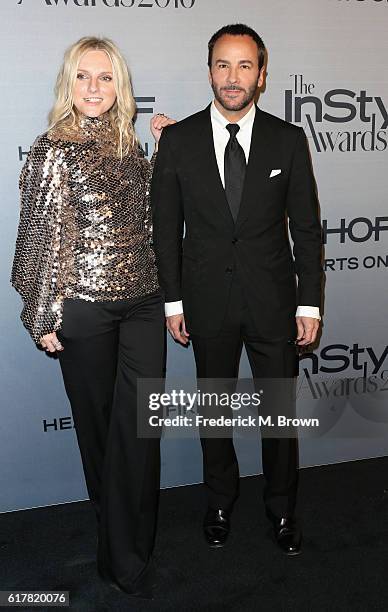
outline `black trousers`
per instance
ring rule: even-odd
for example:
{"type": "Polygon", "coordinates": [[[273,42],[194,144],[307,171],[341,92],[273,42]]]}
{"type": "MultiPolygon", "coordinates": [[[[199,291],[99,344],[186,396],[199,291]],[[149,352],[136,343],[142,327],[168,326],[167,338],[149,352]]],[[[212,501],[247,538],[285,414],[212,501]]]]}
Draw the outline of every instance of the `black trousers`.
{"type": "MultiPolygon", "coordinates": [[[[236,277],[232,283],[226,316],[220,333],[214,337],[191,336],[196,362],[198,378],[212,378],[237,379],[242,348],[245,344],[253,378],[284,378],[291,379],[297,374],[297,358],[295,346],[291,343],[296,339],[296,322],[292,322],[290,328],[290,336],[285,338],[276,336],[276,330],[270,330],[267,337],[259,336],[251,317],[240,283],[236,277]]],[[[292,437],[262,437],[262,453],[263,471],[266,483],[264,489],[264,500],[268,516],[289,517],[294,513],[296,500],[298,473],[298,448],[296,436],[292,437]]],[[[211,438],[201,437],[204,467],[204,482],[210,507],[230,511],[238,495],[239,485],[239,470],[232,436],[222,438],[211,438]]],[[[284,414],[281,405],[278,414],[284,414]]],[[[273,413],[279,408],[274,406],[273,413]]]]}
{"type": "Polygon", "coordinates": [[[162,296],[158,293],[135,299],[106,302],[90,302],[79,299],[66,299],[64,303],[62,328],[58,335],[64,347],[59,356],[66,391],[71,405],[89,496],[94,505],[98,521],[98,561],[100,568],[127,589],[135,590],[151,569],[151,556],[154,543],[160,482],[160,439],[137,438],[137,378],[163,378],[165,339],[164,317],[162,296]]]}

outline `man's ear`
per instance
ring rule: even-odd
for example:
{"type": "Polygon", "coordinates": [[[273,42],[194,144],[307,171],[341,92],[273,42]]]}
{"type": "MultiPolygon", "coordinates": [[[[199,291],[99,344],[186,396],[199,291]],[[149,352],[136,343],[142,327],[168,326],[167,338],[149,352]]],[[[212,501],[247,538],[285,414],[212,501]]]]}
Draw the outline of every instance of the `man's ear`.
{"type": "Polygon", "coordinates": [[[209,84],[212,85],[212,80],[211,71],[209,67],[208,72],[208,76],[209,84]]]}
{"type": "Polygon", "coordinates": [[[258,88],[262,87],[263,83],[264,83],[265,73],[265,66],[262,66],[262,67],[260,70],[257,85],[258,88]]]}

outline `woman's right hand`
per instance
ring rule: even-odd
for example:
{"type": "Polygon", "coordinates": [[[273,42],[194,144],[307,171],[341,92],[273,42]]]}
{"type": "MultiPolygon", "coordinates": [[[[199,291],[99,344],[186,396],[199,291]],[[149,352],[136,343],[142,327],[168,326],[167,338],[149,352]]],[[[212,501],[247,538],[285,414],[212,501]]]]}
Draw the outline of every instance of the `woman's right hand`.
{"type": "Polygon", "coordinates": [[[40,343],[42,347],[43,348],[48,352],[52,353],[63,350],[63,347],[56,334],[56,332],[52,332],[52,333],[44,335],[40,340],[40,343]]]}
{"type": "Polygon", "coordinates": [[[150,121],[150,128],[156,144],[156,151],[157,149],[158,143],[160,139],[163,128],[178,122],[176,120],[172,119],[161,113],[158,113],[152,117],[150,121]]]}

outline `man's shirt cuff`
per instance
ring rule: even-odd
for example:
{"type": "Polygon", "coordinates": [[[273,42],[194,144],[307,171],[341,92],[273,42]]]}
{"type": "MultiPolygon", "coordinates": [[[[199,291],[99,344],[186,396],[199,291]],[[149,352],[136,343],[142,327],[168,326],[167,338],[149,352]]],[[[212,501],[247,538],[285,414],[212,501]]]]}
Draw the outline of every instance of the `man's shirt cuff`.
{"type": "MultiPolygon", "coordinates": [[[[301,316],[315,318],[321,320],[319,307],[303,306],[298,306],[296,313],[296,316],[301,316]]],[[[177,301],[173,302],[165,302],[165,317],[181,314],[183,314],[183,305],[182,301],[177,301]]]]}
{"type": "Polygon", "coordinates": [[[305,306],[297,306],[296,316],[316,318],[316,319],[321,320],[320,312],[319,307],[305,306]]]}
{"type": "Polygon", "coordinates": [[[180,314],[183,314],[183,305],[182,301],[176,301],[174,302],[166,302],[165,305],[165,316],[167,317],[180,314]]]}

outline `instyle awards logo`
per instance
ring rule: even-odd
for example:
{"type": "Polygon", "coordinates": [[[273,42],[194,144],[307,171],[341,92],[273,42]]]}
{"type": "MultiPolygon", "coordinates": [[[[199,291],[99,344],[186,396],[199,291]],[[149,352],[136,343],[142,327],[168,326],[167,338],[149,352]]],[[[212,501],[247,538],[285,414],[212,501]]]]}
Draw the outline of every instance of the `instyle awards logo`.
{"type": "Polygon", "coordinates": [[[382,98],[366,90],[355,91],[345,88],[332,89],[318,94],[316,84],[312,82],[307,82],[303,74],[292,74],[291,88],[285,91],[285,121],[303,125],[307,136],[313,144],[315,149],[318,153],[330,152],[383,151],[387,150],[388,136],[388,111],[382,98]]]}
{"type": "Polygon", "coordinates": [[[320,373],[329,374],[337,374],[352,371],[350,372],[361,374],[365,377],[371,375],[378,376],[388,381],[388,345],[381,349],[377,349],[372,346],[363,346],[356,342],[351,345],[338,343],[325,346],[321,348],[319,352],[304,352],[300,357],[300,363],[303,368],[306,375],[311,374],[316,375],[320,373]]]}
{"type": "Polygon", "coordinates": [[[313,416],[320,416],[320,422],[328,432],[342,415],[346,404],[350,404],[357,413],[365,419],[380,422],[387,422],[386,399],[386,393],[388,389],[388,346],[378,348],[371,346],[365,346],[356,342],[352,344],[337,343],[325,346],[318,352],[303,353],[300,357],[300,372],[297,383],[297,398],[299,403],[304,398],[318,401],[313,416]]]}

